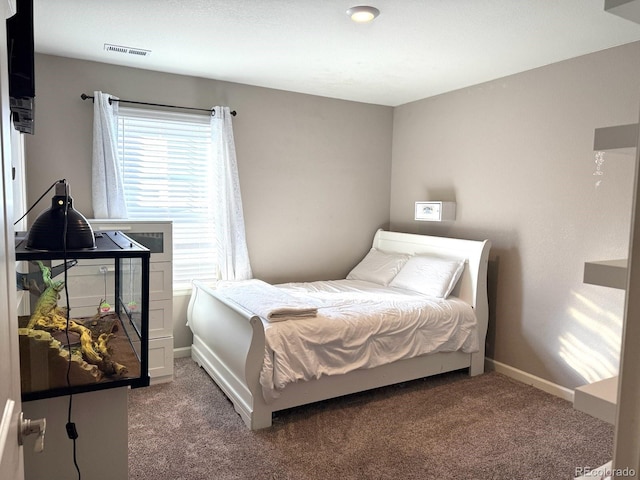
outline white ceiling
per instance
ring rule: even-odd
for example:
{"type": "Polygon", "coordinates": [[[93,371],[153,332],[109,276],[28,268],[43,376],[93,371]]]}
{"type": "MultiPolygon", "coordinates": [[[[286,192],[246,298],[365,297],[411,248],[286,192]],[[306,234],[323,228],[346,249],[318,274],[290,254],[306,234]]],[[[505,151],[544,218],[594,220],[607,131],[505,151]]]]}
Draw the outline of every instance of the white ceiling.
{"type": "Polygon", "coordinates": [[[371,24],[355,24],[344,14],[348,8],[360,4],[361,0],[33,0],[36,52],[207,78],[376,104],[394,106],[619,45],[640,40],[640,25],[604,11],[604,0],[371,0],[370,4],[380,9],[381,15],[371,24]],[[151,50],[151,55],[145,58],[103,50],[104,43],[151,50]]]}

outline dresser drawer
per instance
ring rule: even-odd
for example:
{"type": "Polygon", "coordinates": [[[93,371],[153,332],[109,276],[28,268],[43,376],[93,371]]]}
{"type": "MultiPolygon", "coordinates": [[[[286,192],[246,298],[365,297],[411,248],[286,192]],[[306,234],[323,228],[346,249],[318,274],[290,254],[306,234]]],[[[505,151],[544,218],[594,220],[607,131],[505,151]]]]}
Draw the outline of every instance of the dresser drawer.
{"type": "Polygon", "coordinates": [[[151,383],[159,383],[173,381],[173,337],[166,337],[168,338],[149,339],[149,374],[151,379],[151,383]]]}
{"type": "Polygon", "coordinates": [[[149,283],[149,297],[151,302],[158,300],[165,300],[173,298],[172,273],[172,262],[150,262],[149,283]]]}
{"type": "Polygon", "coordinates": [[[149,315],[149,339],[152,339],[171,336],[173,332],[173,302],[171,298],[170,300],[159,300],[150,302],[149,315]]]}

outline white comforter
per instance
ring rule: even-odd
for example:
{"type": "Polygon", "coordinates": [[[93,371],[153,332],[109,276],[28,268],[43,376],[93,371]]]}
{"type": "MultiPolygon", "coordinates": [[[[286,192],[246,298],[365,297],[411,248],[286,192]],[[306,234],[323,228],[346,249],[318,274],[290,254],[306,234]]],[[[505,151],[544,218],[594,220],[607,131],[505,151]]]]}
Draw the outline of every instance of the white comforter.
{"type": "Polygon", "coordinates": [[[475,315],[471,306],[455,297],[446,300],[427,297],[410,291],[354,280],[339,280],[277,285],[287,293],[319,308],[316,317],[273,323],[263,320],[266,336],[265,360],[260,380],[266,402],[278,397],[278,391],[293,382],[344,373],[361,368],[371,368],[384,364],[429,353],[460,350],[471,353],[479,350],[475,315]]]}

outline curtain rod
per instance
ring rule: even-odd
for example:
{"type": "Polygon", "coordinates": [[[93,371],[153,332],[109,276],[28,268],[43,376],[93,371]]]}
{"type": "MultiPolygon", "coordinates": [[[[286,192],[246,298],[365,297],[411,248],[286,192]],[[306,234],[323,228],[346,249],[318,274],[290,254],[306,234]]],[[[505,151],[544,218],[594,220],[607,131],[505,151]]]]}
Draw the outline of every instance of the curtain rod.
{"type": "MultiPolygon", "coordinates": [[[[109,98],[109,103],[116,101],[122,103],[128,103],[133,104],[153,106],[170,108],[174,108],[207,112],[212,113],[210,114],[215,115],[215,109],[206,109],[193,107],[189,107],[170,105],[164,104],[152,103],[120,99],[109,98]]],[[[89,99],[93,100],[95,97],[81,93],[81,99],[84,100],[89,99]]],[[[235,117],[237,114],[236,110],[230,112],[231,115],[235,117]]]]}

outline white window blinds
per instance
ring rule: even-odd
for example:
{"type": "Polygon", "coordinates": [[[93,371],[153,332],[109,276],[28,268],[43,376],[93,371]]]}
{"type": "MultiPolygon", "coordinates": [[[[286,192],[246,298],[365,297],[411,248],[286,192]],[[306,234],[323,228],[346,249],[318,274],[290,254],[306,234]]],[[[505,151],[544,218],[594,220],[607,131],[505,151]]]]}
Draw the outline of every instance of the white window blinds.
{"type": "Polygon", "coordinates": [[[174,290],[189,288],[193,279],[211,281],[217,278],[215,226],[213,212],[214,200],[212,163],[210,159],[211,143],[211,131],[208,116],[120,107],[118,115],[118,140],[127,208],[130,219],[169,219],[173,221],[173,274],[174,290]]]}

